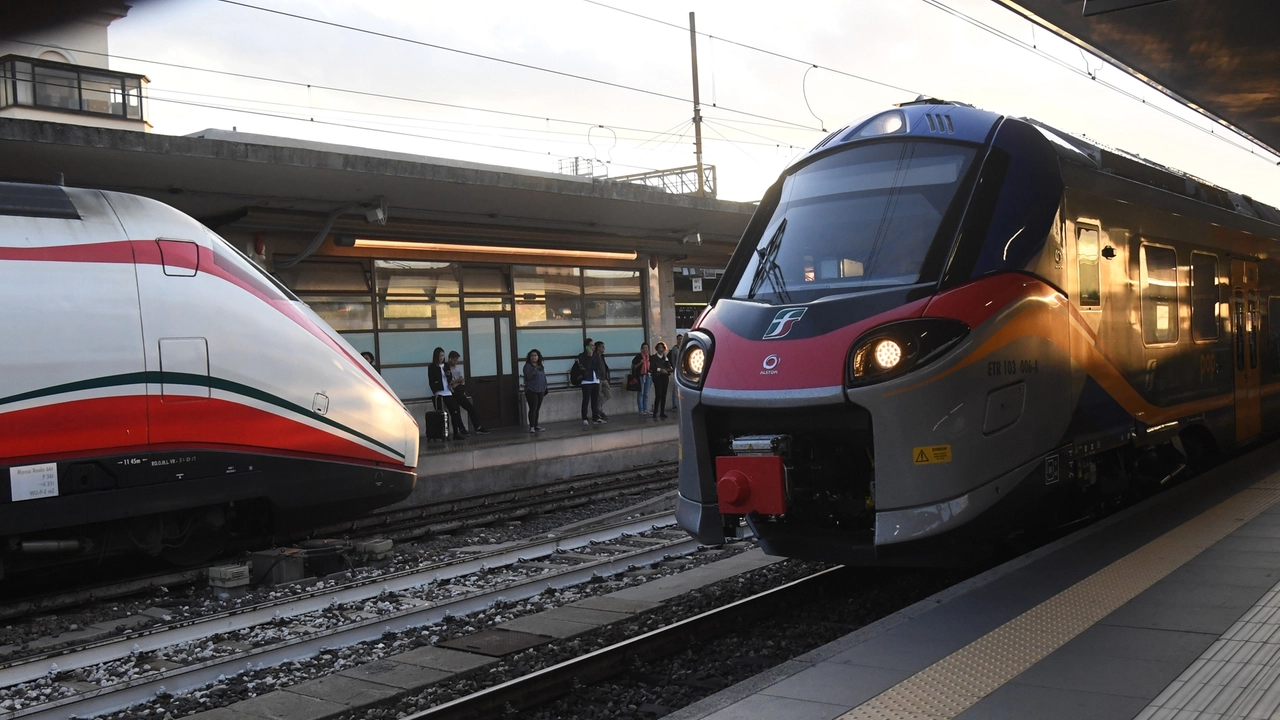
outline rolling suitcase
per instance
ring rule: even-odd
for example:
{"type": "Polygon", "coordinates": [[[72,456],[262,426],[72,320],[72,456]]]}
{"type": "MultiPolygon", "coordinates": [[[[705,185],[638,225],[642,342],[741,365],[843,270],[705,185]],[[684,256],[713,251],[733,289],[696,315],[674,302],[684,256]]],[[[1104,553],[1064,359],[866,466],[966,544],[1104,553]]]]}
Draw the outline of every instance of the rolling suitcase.
{"type": "Polygon", "coordinates": [[[435,408],[425,413],[424,425],[423,429],[425,438],[429,441],[435,440],[446,441],[450,436],[450,422],[448,413],[443,411],[442,404],[436,397],[434,401],[435,408]]]}

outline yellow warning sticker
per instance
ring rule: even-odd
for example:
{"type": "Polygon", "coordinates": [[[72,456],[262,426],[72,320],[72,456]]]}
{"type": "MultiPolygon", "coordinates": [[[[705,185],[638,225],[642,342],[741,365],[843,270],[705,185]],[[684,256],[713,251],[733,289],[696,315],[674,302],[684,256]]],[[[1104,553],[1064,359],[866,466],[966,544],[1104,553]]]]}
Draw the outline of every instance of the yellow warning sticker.
{"type": "Polygon", "coordinates": [[[951,445],[940,445],[934,446],[917,447],[913,449],[913,460],[916,465],[948,463],[952,461],[951,445]]]}

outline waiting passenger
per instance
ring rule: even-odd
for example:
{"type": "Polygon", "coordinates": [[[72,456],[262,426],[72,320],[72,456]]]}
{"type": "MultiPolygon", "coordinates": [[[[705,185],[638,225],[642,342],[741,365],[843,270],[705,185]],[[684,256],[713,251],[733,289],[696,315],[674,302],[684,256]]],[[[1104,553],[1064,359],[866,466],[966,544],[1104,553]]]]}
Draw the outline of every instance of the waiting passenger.
{"type": "Polygon", "coordinates": [[[540,409],[543,399],[547,393],[547,381],[540,350],[534,349],[527,354],[526,363],[522,371],[525,385],[525,394],[528,410],[528,417],[529,433],[545,431],[539,424],[540,409]]]}
{"type": "Polygon", "coordinates": [[[453,385],[451,381],[451,370],[446,360],[446,355],[443,348],[437,346],[432,353],[432,363],[428,368],[428,383],[433,395],[433,401],[436,411],[448,413],[453,430],[453,440],[465,439],[468,434],[462,424],[460,411],[456,399],[453,395],[453,385]]]}
{"type": "Polygon", "coordinates": [[[668,357],[666,344],[660,341],[655,347],[656,353],[650,357],[650,365],[654,388],[654,402],[652,414],[653,419],[666,419],[665,408],[667,390],[673,368],[672,359],[668,357]]]}
{"type": "MultiPolygon", "coordinates": [[[[473,431],[479,434],[488,434],[489,430],[483,426],[473,406],[470,398],[466,393],[464,369],[459,365],[461,358],[457,351],[450,351],[448,358],[448,365],[452,395],[456,407],[466,410],[471,421],[473,431]]],[[[458,415],[460,421],[460,411],[458,415]]]]}
{"type": "Polygon", "coordinates": [[[638,380],[637,399],[638,414],[642,416],[648,413],[648,394],[652,384],[652,378],[650,374],[650,350],[648,342],[641,344],[640,351],[633,359],[631,363],[631,374],[638,380]]]}

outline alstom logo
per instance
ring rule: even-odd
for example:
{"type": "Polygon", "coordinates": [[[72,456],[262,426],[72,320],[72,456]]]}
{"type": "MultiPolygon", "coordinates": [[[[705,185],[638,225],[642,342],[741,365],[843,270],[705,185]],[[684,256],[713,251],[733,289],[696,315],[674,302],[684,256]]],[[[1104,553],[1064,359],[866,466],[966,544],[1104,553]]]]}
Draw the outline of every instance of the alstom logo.
{"type": "Polygon", "coordinates": [[[792,308],[779,311],[770,324],[762,339],[776,339],[786,336],[790,331],[795,323],[804,315],[806,308],[792,308]]]}

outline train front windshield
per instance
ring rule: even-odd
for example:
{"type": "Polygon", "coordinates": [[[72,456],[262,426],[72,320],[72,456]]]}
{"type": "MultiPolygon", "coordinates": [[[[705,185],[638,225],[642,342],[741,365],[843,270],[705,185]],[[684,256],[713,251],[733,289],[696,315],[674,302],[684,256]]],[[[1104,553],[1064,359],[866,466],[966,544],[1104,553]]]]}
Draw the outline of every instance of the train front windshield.
{"type": "Polygon", "coordinates": [[[925,266],[941,223],[977,151],[973,147],[931,142],[885,142],[854,146],[819,159],[785,178],[779,202],[732,293],[732,297],[778,304],[807,301],[825,295],[932,280],[939,267],[925,266]]]}

